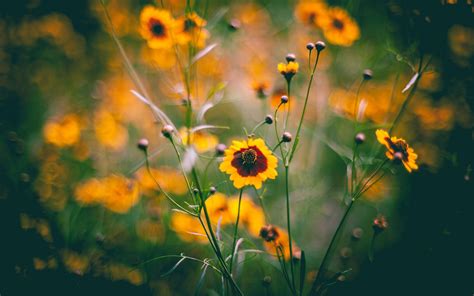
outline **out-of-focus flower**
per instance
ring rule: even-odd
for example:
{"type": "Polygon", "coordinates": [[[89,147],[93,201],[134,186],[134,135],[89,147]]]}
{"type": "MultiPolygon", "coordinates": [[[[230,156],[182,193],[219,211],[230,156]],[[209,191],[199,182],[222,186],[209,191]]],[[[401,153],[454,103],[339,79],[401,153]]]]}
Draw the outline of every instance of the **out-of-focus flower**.
{"type": "Polygon", "coordinates": [[[81,276],[85,274],[88,271],[90,262],[88,257],[69,250],[64,250],[66,251],[62,251],[62,258],[64,265],[69,272],[74,273],[81,276]]]}
{"type": "Polygon", "coordinates": [[[184,145],[192,144],[198,153],[203,153],[214,149],[219,142],[217,137],[211,134],[204,131],[199,131],[193,132],[188,136],[187,128],[182,127],[179,132],[181,138],[184,145]],[[189,138],[189,143],[187,142],[189,138]]]}
{"type": "MultiPolygon", "coordinates": [[[[374,202],[380,201],[386,198],[388,198],[393,194],[393,190],[392,189],[391,184],[387,178],[382,178],[372,185],[364,192],[363,197],[363,198],[368,200],[374,202]]],[[[365,181],[362,182],[365,183],[365,181]]]]}
{"type": "MultiPolygon", "coordinates": [[[[241,203],[240,219],[241,223],[240,225],[244,226],[251,235],[255,237],[259,237],[260,233],[260,229],[265,225],[265,216],[263,211],[261,207],[257,206],[248,196],[244,195],[242,198],[241,203]]],[[[235,221],[237,216],[238,210],[238,196],[233,196],[228,201],[228,206],[231,218],[231,221],[235,221]]]]}
{"type": "Polygon", "coordinates": [[[128,132],[126,128],[109,112],[103,109],[101,109],[96,112],[94,119],[94,128],[96,137],[100,144],[104,145],[106,147],[114,150],[118,150],[124,147],[128,140],[128,132]]]}
{"type": "Polygon", "coordinates": [[[326,4],[322,1],[300,1],[295,8],[295,15],[298,20],[303,23],[309,25],[317,27],[319,26],[319,18],[327,13],[327,8],[326,4]]]}
{"type": "Polygon", "coordinates": [[[171,218],[170,227],[176,232],[180,239],[187,242],[194,242],[205,243],[208,241],[206,235],[202,226],[197,218],[181,212],[172,212],[171,218]]]}
{"type": "Polygon", "coordinates": [[[81,121],[79,116],[75,114],[67,114],[59,120],[54,120],[48,121],[44,127],[43,131],[43,135],[46,142],[54,145],[58,147],[66,147],[75,145],[79,141],[81,132],[81,121]]]}
{"type": "Polygon", "coordinates": [[[143,284],[144,277],[141,271],[137,269],[123,264],[117,263],[111,263],[106,266],[105,271],[106,275],[111,279],[115,281],[125,280],[129,282],[134,285],[139,285],[143,284]]]}
{"type": "Polygon", "coordinates": [[[184,178],[181,172],[177,170],[167,167],[160,167],[159,169],[151,168],[150,170],[152,175],[151,177],[147,169],[143,166],[136,174],[136,178],[144,191],[148,193],[154,190],[158,190],[157,185],[153,179],[154,178],[162,188],[165,191],[174,194],[179,195],[184,195],[187,191],[187,186],[184,178]]]}
{"type": "Polygon", "coordinates": [[[290,81],[294,75],[298,72],[299,66],[299,65],[297,62],[291,61],[286,64],[284,63],[279,63],[277,69],[278,67],[278,71],[284,76],[287,81],[290,81]]]}
{"type": "Polygon", "coordinates": [[[449,45],[452,53],[457,58],[456,61],[459,64],[463,66],[468,66],[470,57],[474,54],[474,28],[465,27],[460,25],[454,25],[449,29],[448,34],[449,45]]]}
{"type": "Polygon", "coordinates": [[[270,86],[269,82],[266,80],[253,80],[251,84],[252,89],[254,90],[257,97],[257,98],[261,99],[265,99],[269,94],[269,90],[270,86]]]}
{"type": "Polygon", "coordinates": [[[77,201],[83,204],[94,204],[99,203],[110,210],[117,213],[125,213],[139,201],[140,194],[137,182],[131,180],[119,175],[112,175],[101,179],[91,179],[77,186],[75,190],[75,197],[77,201]]]}
{"type": "Polygon", "coordinates": [[[146,219],[144,220],[138,221],[136,225],[136,232],[137,234],[142,240],[147,241],[154,243],[160,242],[163,241],[164,237],[164,228],[162,224],[155,220],[150,219],[146,219]]]}
{"type": "Polygon", "coordinates": [[[376,132],[377,140],[387,148],[386,155],[390,160],[400,160],[408,172],[411,172],[418,169],[418,165],[416,163],[416,159],[419,157],[414,152],[413,148],[409,147],[405,140],[400,138],[395,137],[391,137],[386,131],[379,129],[376,132]]]}
{"type": "Polygon", "coordinates": [[[141,51],[141,55],[146,64],[154,68],[156,67],[164,70],[169,69],[176,65],[177,60],[176,59],[176,52],[171,49],[152,49],[147,46],[143,46],[141,51]]]}
{"type": "Polygon", "coordinates": [[[178,43],[183,44],[191,43],[197,47],[200,48],[204,47],[209,36],[209,32],[204,28],[207,22],[194,12],[191,12],[181,17],[176,20],[176,39],[178,43]]]}
{"type": "Polygon", "coordinates": [[[56,269],[57,267],[57,260],[54,258],[50,258],[46,261],[42,259],[35,257],[33,259],[33,266],[35,269],[36,270],[43,270],[47,268],[50,269],[56,269]]]}
{"type": "Polygon", "coordinates": [[[219,222],[221,226],[229,224],[233,222],[232,216],[230,215],[227,197],[221,193],[215,193],[208,198],[205,203],[208,211],[211,222],[216,226],[219,222]]]}
{"type": "Polygon", "coordinates": [[[453,127],[455,120],[455,115],[456,111],[453,105],[447,102],[439,102],[437,107],[430,100],[422,98],[417,98],[416,102],[413,105],[412,112],[416,115],[418,120],[420,120],[421,125],[424,129],[431,130],[449,130],[453,127]]]}
{"type": "Polygon", "coordinates": [[[276,170],[277,164],[277,159],[268,148],[262,139],[249,139],[244,141],[233,141],[231,146],[225,151],[225,156],[219,168],[221,171],[230,175],[230,180],[233,181],[234,186],[239,189],[247,185],[252,185],[257,189],[261,188],[263,182],[269,178],[274,180],[278,174],[276,170]]]}
{"type": "Polygon", "coordinates": [[[357,24],[349,15],[344,9],[337,7],[329,8],[326,14],[318,19],[320,25],[323,31],[323,33],[328,42],[336,45],[345,46],[351,46],[355,41],[359,39],[360,35],[360,31],[357,24]]]}
{"type": "MultiPolygon", "coordinates": [[[[284,260],[289,260],[290,258],[289,237],[287,232],[281,228],[273,225],[264,225],[260,230],[260,237],[262,237],[264,246],[267,251],[271,254],[275,256],[283,256],[284,260]]],[[[301,250],[293,243],[292,250],[293,248],[293,256],[297,255],[301,250]]]]}
{"type": "Polygon", "coordinates": [[[150,5],[146,5],[142,10],[140,16],[140,32],[143,38],[147,40],[147,43],[150,48],[158,49],[169,48],[173,45],[173,32],[175,25],[175,21],[171,14],[168,10],[160,9],[150,5]]]}

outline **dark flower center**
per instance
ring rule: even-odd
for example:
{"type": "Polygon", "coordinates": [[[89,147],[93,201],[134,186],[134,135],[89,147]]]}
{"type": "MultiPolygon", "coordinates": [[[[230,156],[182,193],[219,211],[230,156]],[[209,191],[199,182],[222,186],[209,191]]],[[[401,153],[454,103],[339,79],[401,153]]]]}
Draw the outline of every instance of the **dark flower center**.
{"type": "Polygon", "coordinates": [[[251,149],[247,149],[249,150],[244,151],[241,156],[243,161],[243,164],[254,164],[257,158],[257,154],[255,150],[251,149]]]}
{"type": "Polygon", "coordinates": [[[341,30],[344,28],[344,24],[341,20],[337,19],[333,19],[333,22],[332,23],[335,28],[341,30]]]}
{"type": "Polygon", "coordinates": [[[242,149],[234,153],[234,157],[231,163],[232,166],[237,169],[239,175],[243,177],[252,176],[256,176],[267,169],[267,160],[264,154],[255,146],[250,146],[252,147],[242,149]]]}
{"type": "Polygon", "coordinates": [[[151,20],[150,23],[150,29],[152,33],[156,36],[161,37],[166,34],[165,33],[166,29],[162,22],[158,20],[151,20]]]}
{"type": "Polygon", "coordinates": [[[184,23],[184,31],[188,32],[195,28],[197,25],[195,21],[191,19],[186,19],[184,23]]]}
{"type": "Polygon", "coordinates": [[[388,143],[391,149],[394,150],[395,153],[399,152],[400,153],[403,155],[403,160],[408,160],[408,145],[403,141],[399,140],[395,142],[394,142],[388,137],[385,138],[385,139],[388,143]]]}
{"type": "Polygon", "coordinates": [[[274,241],[279,238],[279,234],[276,228],[271,225],[266,225],[268,226],[263,226],[260,231],[260,235],[264,240],[268,242],[274,241]]]}
{"type": "Polygon", "coordinates": [[[317,15],[315,12],[311,12],[308,16],[308,23],[310,24],[314,23],[315,19],[316,19],[317,15]]]}

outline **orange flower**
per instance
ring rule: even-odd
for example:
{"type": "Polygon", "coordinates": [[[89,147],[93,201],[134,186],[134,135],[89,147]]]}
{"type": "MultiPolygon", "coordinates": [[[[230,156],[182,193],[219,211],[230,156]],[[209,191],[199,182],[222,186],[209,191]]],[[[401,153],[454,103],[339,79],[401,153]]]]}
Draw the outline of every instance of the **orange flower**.
{"type": "Polygon", "coordinates": [[[298,20],[303,23],[314,26],[319,26],[319,18],[326,14],[327,7],[325,3],[321,1],[310,2],[308,1],[302,1],[296,6],[295,11],[295,15],[298,20]]]}
{"type": "MultiPolygon", "coordinates": [[[[260,235],[264,241],[264,246],[267,251],[271,254],[275,256],[283,256],[284,260],[289,260],[290,256],[289,239],[288,233],[284,230],[276,226],[272,225],[267,225],[262,227],[260,231],[260,235]]],[[[293,251],[293,257],[298,258],[300,254],[300,250],[294,243],[292,247],[293,251]]]]}
{"type": "Polygon", "coordinates": [[[196,46],[200,48],[205,46],[206,41],[209,37],[209,32],[204,28],[207,22],[194,12],[185,15],[177,19],[176,34],[176,38],[178,43],[182,44],[186,44],[190,42],[196,46]]]}
{"type": "Polygon", "coordinates": [[[377,140],[387,148],[386,155],[390,160],[400,160],[408,172],[411,172],[418,169],[418,165],[416,163],[416,159],[419,157],[414,152],[413,148],[409,147],[405,140],[400,138],[395,137],[391,137],[386,131],[379,129],[376,132],[377,140]]]}
{"type": "Polygon", "coordinates": [[[328,10],[326,15],[319,19],[319,23],[323,31],[323,33],[328,42],[336,45],[345,46],[351,46],[355,41],[359,39],[360,35],[360,31],[357,24],[349,15],[344,9],[337,7],[333,7],[328,10]]]}
{"type": "Polygon", "coordinates": [[[168,48],[172,47],[173,43],[173,30],[175,25],[175,21],[171,14],[168,10],[160,9],[150,5],[146,5],[142,10],[140,16],[140,32],[143,38],[147,40],[148,45],[150,48],[159,49],[168,48]]]}
{"type": "Polygon", "coordinates": [[[61,147],[73,146],[79,141],[80,137],[81,128],[80,119],[76,114],[68,114],[58,121],[48,121],[44,127],[43,131],[43,135],[46,142],[52,144],[56,146],[61,147]]]}

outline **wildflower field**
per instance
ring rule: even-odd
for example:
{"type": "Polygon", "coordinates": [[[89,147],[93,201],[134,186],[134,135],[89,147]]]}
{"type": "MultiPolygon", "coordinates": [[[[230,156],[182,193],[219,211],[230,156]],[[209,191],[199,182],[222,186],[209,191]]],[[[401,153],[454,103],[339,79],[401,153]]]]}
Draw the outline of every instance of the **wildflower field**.
{"type": "Polygon", "coordinates": [[[474,123],[474,3],[470,0],[289,0],[72,0],[22,0],[0,2],[0,225],[0,295],[474,295],[472,234],[474,123]]]}

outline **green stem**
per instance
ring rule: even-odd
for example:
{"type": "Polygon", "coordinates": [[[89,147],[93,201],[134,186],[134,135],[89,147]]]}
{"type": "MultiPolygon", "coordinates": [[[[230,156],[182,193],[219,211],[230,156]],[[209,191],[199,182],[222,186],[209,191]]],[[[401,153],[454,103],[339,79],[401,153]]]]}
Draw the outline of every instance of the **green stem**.
{"type": "Polygon", "coordinates": [[[237,238],[238,229],[240,216],[241,202],[243,191],[243,187],[240,191],[238,203],[238,209],[236,221],[234,229],[233,242],[231,252],[230,266],[229,269],[232,275],[233,271],[232,267],[233,265],[234,257],[236,244],[237,238]]]}
{"type": "Polygon", "coordinates": [[[317,54],[316,59],[310,78],[306,94],[302,113],[298,126],[295,138],[289,157],[289,163],[292,160],[299,140],[301,130],[306,110],[309,97],[309,95],[314,77],[318,62],[319,61],[320,51],[318,51],[317,54]]]}
{"type": "Polygon", "coordinates": [[[296,290],[294,270],[293,253],[292,241],[291,226],[290,207],[289,186],[289,166],[285,165],[285,176],[286,198],[286,205],[287,223],[289,240],[290,262],[290,268],[293,290],[296,290]]]}

